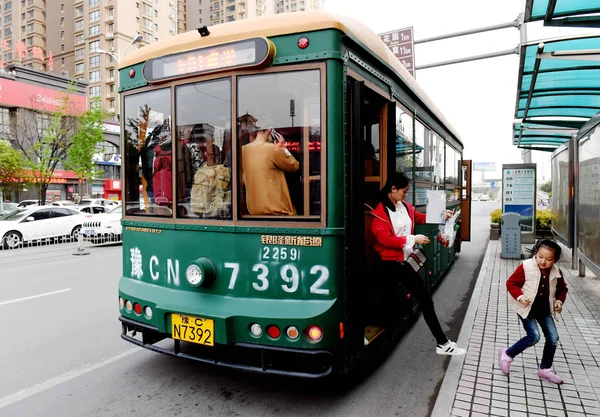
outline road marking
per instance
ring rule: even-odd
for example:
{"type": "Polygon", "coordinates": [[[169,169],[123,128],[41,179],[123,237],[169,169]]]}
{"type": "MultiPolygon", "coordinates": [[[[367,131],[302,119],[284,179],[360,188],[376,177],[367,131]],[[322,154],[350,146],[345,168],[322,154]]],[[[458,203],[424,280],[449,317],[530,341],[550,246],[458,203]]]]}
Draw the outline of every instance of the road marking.
{"type": "Polygon", "coordinates": [[[0,398],[0,409],[4,408],[10,405],[52,388],[56,386],[74,379],[108,365],[119,360],[138,352],[143,351],[143,349],[136,347],[98,363],[86,365],[78,369],[73,370],[41,382],[4,397],[0,398]]]}
{"type": "Polygon", "coordinates": [[[68,288],[56,291],[37,295],[12,300],[1,302],[0,301],[0,306],[14,303],[33,299],[43,297],[60,293],[66,292],[72,290],[69,288],[68,288]]]}

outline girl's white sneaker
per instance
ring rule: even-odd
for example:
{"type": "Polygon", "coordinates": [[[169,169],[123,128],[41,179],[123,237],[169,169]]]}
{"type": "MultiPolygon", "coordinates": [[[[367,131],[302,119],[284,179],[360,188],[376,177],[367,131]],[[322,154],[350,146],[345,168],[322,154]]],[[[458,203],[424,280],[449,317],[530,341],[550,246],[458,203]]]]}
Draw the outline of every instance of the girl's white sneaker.
{"type": "Polygon", "coordinates": [[[437,345],[436,349],[436,353],[440,355],[448,355],[457,356],[464,355],[466,354],[466,350],[462,348],[457,347],[456,343],[449,340],[446,344],[442,345],[437,345]]]}

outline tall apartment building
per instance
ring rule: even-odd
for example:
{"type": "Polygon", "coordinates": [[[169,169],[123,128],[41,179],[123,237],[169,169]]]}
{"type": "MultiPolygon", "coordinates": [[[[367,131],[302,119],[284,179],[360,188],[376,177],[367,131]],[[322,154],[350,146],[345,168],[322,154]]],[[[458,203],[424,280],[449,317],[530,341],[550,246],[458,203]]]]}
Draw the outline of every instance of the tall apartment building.
{"type": "Polygon", "coordinates": [[[187,18],[186,25],[188,30],[192,30],[205,25],[209,26],[241,19],[257,17],[273,13],[274,0],[186,0],[186,12],[187,18]]]}
{"type": "Polygon", "coordinates": [[[0,51],[0,69],[11,63],[23,64],[38,69],[45,70],[52,65],[53,59],[47,48],[45,39],[46,35],[46,29],[45,12],[46,0],[0,0],[0,51]]]}
{"type": "Polygon", "coordinates": [[[101,106],[109,111],[116,122],[119,111],[118,88],[118,60],[139,33],[143,38],[130,47],[128,51],[176,34],[185,30],[186,16],[185,0],[0,0],[0,45],[2,52],[0,67],[12,63],[17,63],[55,73],[89,83],[88,94],[89,99],[99,98],[101,106]]]}
{"type": "Polygon", "coordinates": [[[209,26],[241,19],[258,17],[266,15],[302,11],[322,11],[324,0],[186,0],[186,24],[187,30],[192,30],[205,25],[209,26]]]}
{"type": "Polygon", "coordinates": [[[291,12],[306,11],[323,11],[324,4],[324,0],[276,0],[275,7],[275,13],[278,14],[291,12]]]}

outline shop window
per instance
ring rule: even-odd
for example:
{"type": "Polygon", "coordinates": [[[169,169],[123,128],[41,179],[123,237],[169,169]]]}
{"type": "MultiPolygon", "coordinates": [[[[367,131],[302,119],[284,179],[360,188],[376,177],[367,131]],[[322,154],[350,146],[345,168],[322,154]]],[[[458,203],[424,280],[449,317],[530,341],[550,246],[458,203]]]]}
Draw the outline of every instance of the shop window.
{"type": "Polygon", "coordinates": [[[414,181],[414,201],[416,206],[426,205],[427,201],[426,194],[426,190],[432,189],[431,183],[433,176],[431,136],[431,131],[417,119],[415,122],[415,158],[414,181]]]}

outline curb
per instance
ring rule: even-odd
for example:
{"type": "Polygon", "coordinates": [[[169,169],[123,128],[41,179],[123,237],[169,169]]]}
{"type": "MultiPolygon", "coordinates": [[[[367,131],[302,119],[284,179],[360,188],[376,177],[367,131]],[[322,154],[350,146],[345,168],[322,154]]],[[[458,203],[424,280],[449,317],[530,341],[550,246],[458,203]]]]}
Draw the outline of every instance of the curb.
{"type": "MultiPolygon", "coordinates": [[[[462,368],[466,355],[462,356],[452,356],[446,372],[430,417],[447,417],[451,415],[455,396],[457,391],[462,368]]],[[[464,346],[468,347],[484,281],[488,270],[488,266],[492,251],[490,247],[492,243],[490,240],[487,247],[485,257],[477,279],[476,285],[473,291],[457,342],[458,346],[464,346]]]]}

